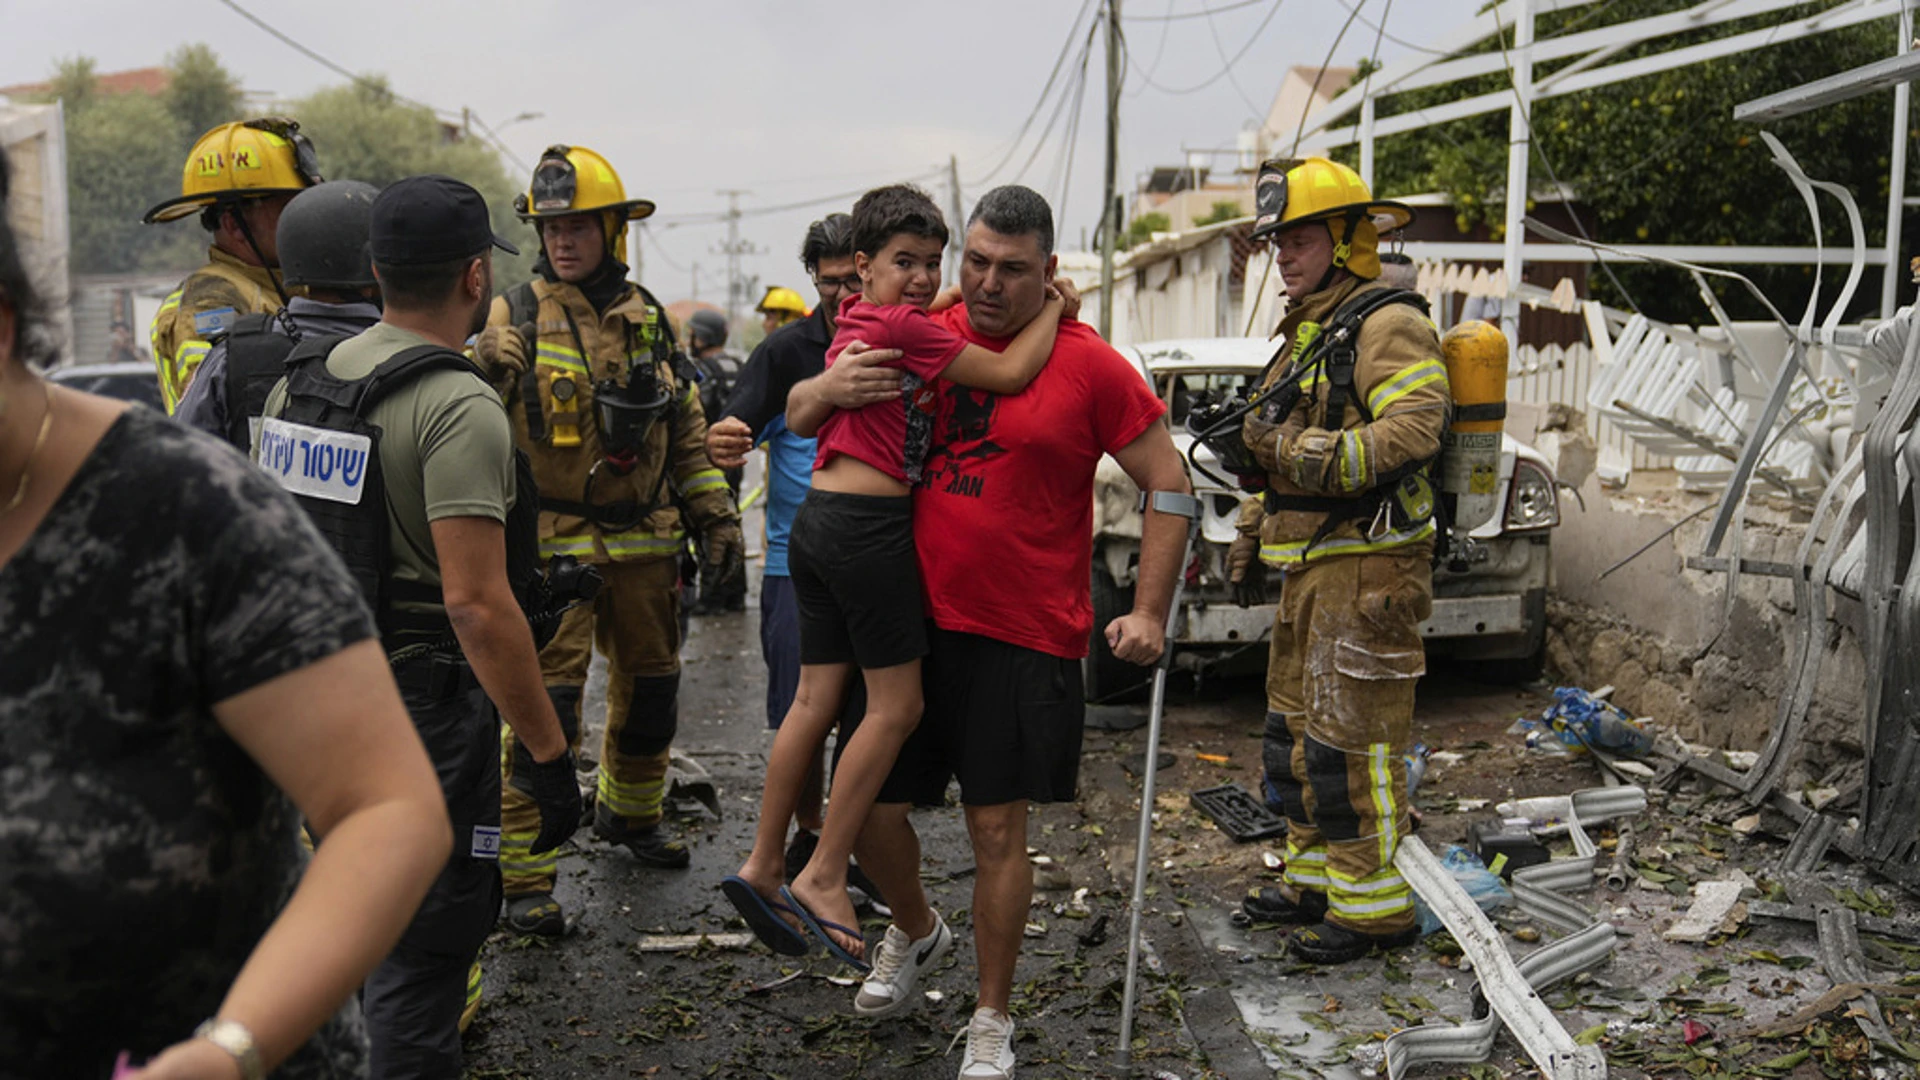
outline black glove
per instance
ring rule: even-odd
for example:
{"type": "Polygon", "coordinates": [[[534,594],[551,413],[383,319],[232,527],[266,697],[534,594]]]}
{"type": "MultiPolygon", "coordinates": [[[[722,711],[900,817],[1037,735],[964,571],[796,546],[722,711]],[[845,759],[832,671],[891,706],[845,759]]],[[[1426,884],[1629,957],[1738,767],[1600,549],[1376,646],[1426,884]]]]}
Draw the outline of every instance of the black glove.
{"type": "Polygon", "coordinates": [[[1264,564],[1256,559],[1235,576],[1231,583],[1231,594],[1234,604],[1243,609],[1267,603],[1267,571],[1264,564]]]}
{"type": "Polygon", "coordinates": [[[701,598],[725,596],[745,574],[745,549],[742,531],[738,521],[729,520],[716,523],[704,532],[701,545],[703,558],[700,571],[701,598]]]}
{"type": "Polygon", "coordinates": [[[527,766],[532,795],[539,809],[541,821],[540,833],[529,849],[530,853],[538,855],[555,849],[572,836],[579,827],[582,816],[582,800],[571,750],[566,750],[558,757],[546,763],[531,763],[527,766]]]}

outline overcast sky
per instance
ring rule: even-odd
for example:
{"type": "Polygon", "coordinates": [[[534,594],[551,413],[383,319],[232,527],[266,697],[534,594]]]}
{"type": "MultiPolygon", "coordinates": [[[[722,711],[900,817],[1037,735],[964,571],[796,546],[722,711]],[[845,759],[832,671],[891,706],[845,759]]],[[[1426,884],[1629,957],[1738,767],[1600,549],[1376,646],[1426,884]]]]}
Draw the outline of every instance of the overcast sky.
{"type": "MultiPolygon", "coordinates": [[[[724,225],[702,223],[727,206],[718,189],[745,189],[743,211],[809,201],[892,180],[918,178],[946,205],[945,165],[954,154],[968,202],[992,184],[1020,179],[1055,201],[1063,247],[1076,247],[1098,218],[1106,61],[1099,38],[1091,51],[1069,185],[1062,174],[1069,109],[1034,155],[1050,106],[1018,147],[1011,146],[1083,8],[1083,0],[896,0],[892,3],[719,0],[589,0],[545,4],[466,0],[329,0],[325,3],[236,0],[264,21],[352,72],[385,74],[399,93],[449,111],[471,108],[526,163],[555,141],[589,146],[609,156],[632,194],[659,203],[644,259],[644,280],[668,301],[688,295],[697,262],[701,299],[724,301],[724,225]]],[[[1122,20],[1133,62],[1121,108],[1120,187],[1126,192],[1148,167],[1183,163],[1183,148],[1230,147],[1243,123],[1263,115],[1288,66],[1322,64],[1349,14],[1346,0],[1122,0],[1122,20]],[[1172,94],[1214,78],[1245,47],[1230,76],[1193,93],[1172,94]]],[[[103,72],[154,65],[180,43],[207,42],[248,89],[295,97],[345,80],[249,22],[219,0],[0,0],[0,85],[45,78],[61,57],[92,55],[103,72]]],[[[1418,56],[1403,42],[1428,45],[1472,15],[1480,0],[1364,0],[1360,18],[1386,24],[1378,55],[1388,64],[1418,56]]],[[[743,218],[741,236],[765,252],[743,259],[743,273],[798,288],[813,302],[795,255],[806,224],[852,200],[743,218]]],[[[1375,50],[1376,30],[1355,20],[1333,54],[1334,65],[1350,65],[1375,50]]]]}

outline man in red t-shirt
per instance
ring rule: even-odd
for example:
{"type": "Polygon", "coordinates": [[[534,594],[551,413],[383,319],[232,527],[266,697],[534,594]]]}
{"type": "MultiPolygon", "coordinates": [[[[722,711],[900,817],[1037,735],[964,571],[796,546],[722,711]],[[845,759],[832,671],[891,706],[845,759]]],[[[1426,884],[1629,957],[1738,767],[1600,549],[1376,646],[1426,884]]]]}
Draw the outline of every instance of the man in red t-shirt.
{"type": "MultiPolygon", "coordinates": [[[[949,780],[958,779],[977,868],[972,909],[980,987],[962,1077],[1007,1077],[1014,1065],[1008,1003],[1031,896],[1031,873],[1026,854],[1028,803],[1074,800],[1084,715],[1079,661],[1086,654],[1093,620],[1089,593],[1094,472],[1103,454],[1112,454],[1143,491],[1189,491],[1186,469],[1161,418],[1166,410],[1132,366],[1081,322],[1063,318],[1049,362],[1025,392],[1002,396],[939,382],[934,436],[914,505],[914,533],[932,627],[924,672],[927,713],[901,752],[862,834],[857,857],[892,905],[894,919],[854,1006],[864,1016],[892,1016],[920,999],[914,983],[944,952],[951,933],[930,906],[919,880],[920,848],[908,808],[942,805],[949,780]]],[[[987,193],[969,218],[961,265],[962,304],[934,317],[970,341],[998,351],[1041,312],[1055,269],[1051,210],[1036,192],[1011,185],[987,193]]],[[[1148,514],[1134,609],[1102,629],[1117,657],[1145,665],[1157,661],[1164,647],[1165,622],[1184,545],[1185,518],[1148,514]]],[[[796,386],[788,402],[790,424],[806,431],[833,407],[852,408],[900,395],[898,370],[869,365],[851,352],[825,374],[796,386]]]]}

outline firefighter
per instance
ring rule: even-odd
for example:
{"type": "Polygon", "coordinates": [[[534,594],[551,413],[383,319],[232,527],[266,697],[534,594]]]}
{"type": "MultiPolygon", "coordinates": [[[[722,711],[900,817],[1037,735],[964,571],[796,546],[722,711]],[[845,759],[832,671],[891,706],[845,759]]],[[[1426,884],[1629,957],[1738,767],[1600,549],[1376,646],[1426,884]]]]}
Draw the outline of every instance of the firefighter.
{"type": "Polygon", "coordinates": [[[1290,823],[1284,883],[1249,896],[1245,908],[1256,920],[1300,924],[1288,937],[1293,953],[1310,963],[1340,963],[1416,939],[1412,892],[1391,861],[1410,824],[1404,754],[1410,745],[1415,683],[1425,670],[1420,623],[1430,615],[1435,494],[1425,469],[1438,455],[1451,406],[1438,336],[1416,297],[1380,284],[1379,228],[1400,228],[1413,219],[1409,207],[1375,199],[1356,172],[1322,158],[1264,163],[1257,178],[1254,238],[1271,240],[1290,302],[1280,327],[1286,350],[1270,367],[1242,436],[1266,474],[1265,515],[1248,514],[1241,521],[1258,521],[1260,561],[1284,575],[1268,670],[1264,759],[1269,795],[1290,823]]]}
{"type": "MultiPolygon", "coordinates": [[[[704,414],[711,420],[720,416],[740,377],[742,359],[725,348],[728,331],[725,316],[714,310],[702,309],[691,313],[686,324],[690,358],[699,374],[699,393],[704,414]]],[[[700,616],[745,611],[746,580],[742,573],[725,584],[723,591],[703,591],[691,606],[692,613],[700,616]]],[[[745,469],[737,467],[722,469],[732,495],[738,500],[745,469]]],[[[690,558],[697,567],[700,554],[697,543],[690,543],[690,558]]],[[[683,601],[690,599],[689,590],[683,587],[683,601]]]]}
{"type": "MultiPolygon", "coordinates": [[[[540,657],[545,685],[573,746],[580,743],[580,703],[595,645],[609,661],[608,719],[599,764],[593,832],[628,849],[644,867],[684,868],[689,850],[660,829],[669,750],[677,725],[680,630],[677,557],[689,526],[699,533],[703,578],[716,585],[743,573],[743,541],[734,497],[705,452],[706,423],[690,363],[678,352],[665,310],[647,290],[625,280],[625,224],[653,213],[654,203],[628,198],[617,174],[600,154],[582,147],[553,146],[544,153],[515,209],[539,232],[542,250],[535,279],[494,300],[487,329],[475,340],[475,358],[502,392],[520,447],[530,456],[541,497],[541,556],[568,555],[598,566],[606,581],[594,603],[573,609],[540,657]]],[[[507,732],[501,863],[512,930],[556,936],[565,932],[563,913],[552,897],[558,854],[533,855],[528,847],[539,831],[535,805],[520,778],[526,749],[507,732]]]]}
{"type": "Polygon", "coordinates": [[[178,220],[198,211],[202,225],[212,237],[206,265],[193,272],[163,301],[151,327],[150,340],[165,409],[173,414],[197,368],[209,351],[208,339],[232,327],[241,316],[277,312],[286,302],[276,271],[279,265],[276,231],[280,213],[295,194],[322,181],[312,146],[292,119],[267,117],[220,125],[201,136],[190,151],[182,172],[181,195],[152,207],[142,218],[148,224],[178,220]]]}
{"type": "Polygon", "coordinates": [[[772,285],[755,308],[763,317],[762,325],[766,333],[770,334],[781,327],[807,317],[810,313],[803,299],[793,289],[772,285]]]}

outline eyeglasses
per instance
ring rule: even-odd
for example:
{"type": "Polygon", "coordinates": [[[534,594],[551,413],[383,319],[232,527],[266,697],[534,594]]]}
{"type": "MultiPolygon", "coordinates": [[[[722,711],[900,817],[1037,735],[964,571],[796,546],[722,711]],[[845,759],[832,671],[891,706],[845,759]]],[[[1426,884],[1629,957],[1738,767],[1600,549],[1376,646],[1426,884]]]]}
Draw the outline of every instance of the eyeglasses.
{"type": "Polygon", "coordinates": [[[812,281],[817,290],[822,292],[831,291],[839,291],[853,293],[860,293],[863,289],[863,282],[857,274],[838,278],[813,277],[812,281]]]}

